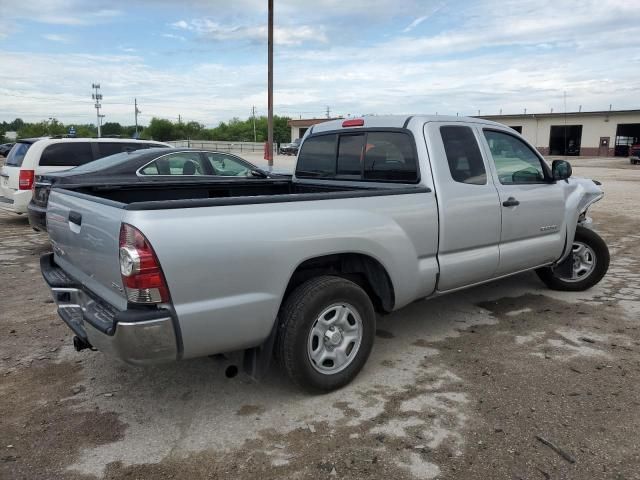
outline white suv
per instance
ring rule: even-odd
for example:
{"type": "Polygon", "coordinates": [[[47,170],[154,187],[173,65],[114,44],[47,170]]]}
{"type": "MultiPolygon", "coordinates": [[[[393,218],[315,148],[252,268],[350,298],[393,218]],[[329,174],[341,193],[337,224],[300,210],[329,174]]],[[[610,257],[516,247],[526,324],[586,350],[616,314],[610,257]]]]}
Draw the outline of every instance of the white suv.
{"type": "Polygon", "coordinates": [[[20,214],[26,213],[32,194],[32,189],[36,175],[65,170],[111,155],[126,151],[157,147],[171,147],[164,143],[140,140],[109,138],[37,138],[31,139],[18,140],[9,153],[6,159],[5,164],[0,171],[0,209],[20,214]]]}

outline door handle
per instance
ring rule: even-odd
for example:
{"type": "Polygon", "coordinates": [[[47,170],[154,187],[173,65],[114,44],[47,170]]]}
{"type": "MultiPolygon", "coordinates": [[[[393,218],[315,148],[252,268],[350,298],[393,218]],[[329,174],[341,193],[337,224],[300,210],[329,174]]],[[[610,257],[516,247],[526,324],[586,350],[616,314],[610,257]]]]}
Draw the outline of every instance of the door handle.
{"type": "Polygon", "coordinates": [[[81,226],[82,220],[82,215],[79,213],[74,211],[70,211],[68,217],[69,222],[73,223],[79,226],[81,226]]]}
{"type": "Polygon", "coordinates": [[[513,197],[509,197],[509,198],[501,204],[505,207],[507,207],[517,206],[521,203],[513,197]]]}

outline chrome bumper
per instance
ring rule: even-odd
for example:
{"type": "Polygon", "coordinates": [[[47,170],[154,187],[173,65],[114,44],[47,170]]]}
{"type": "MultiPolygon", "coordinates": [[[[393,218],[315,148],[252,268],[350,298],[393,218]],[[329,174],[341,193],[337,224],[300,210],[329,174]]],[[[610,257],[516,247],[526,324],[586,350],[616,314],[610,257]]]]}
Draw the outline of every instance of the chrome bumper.
{"type": "Polygon", "coordinates": [[[41,257],[41,268],[43,276],[52,291],[53,298],[58,306],[58,313],[62,319],[80,339],[94,347],[127,363],[138,365],[143,365],[171,361],[175,361],[178,357],[177,339],[170,311],[165,309],[151,310],[135,310],[119,311],[91,295],[80,286],[75,284],[53,261],[53,254],[46,254],[41,257]]]}

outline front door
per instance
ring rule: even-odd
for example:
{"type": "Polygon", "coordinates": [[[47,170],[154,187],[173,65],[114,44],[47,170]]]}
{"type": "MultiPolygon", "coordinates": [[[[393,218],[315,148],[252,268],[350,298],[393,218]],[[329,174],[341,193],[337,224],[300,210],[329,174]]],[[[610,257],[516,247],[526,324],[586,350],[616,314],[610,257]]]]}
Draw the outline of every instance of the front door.
{"type": "Polygon", "coordinates": [[[438,257],[440,272],[437,289],[443,291],[451,290],[491,279],[498,268],[501,215],[497,191],[482,154],[479,145],[478,131],[471,126],[459,123],[430,122],[425,125],[425,135],[432,160],[431,165],[436,189],[440,223],[438,257]]]}
{"type": "Polygon", "coordinates": [[[609,156],[609,151],[610,137],[600,137],[599,148],[598,156],[605,156],[603,157],[609,156]]]}
{"type": "Polygon", "coordinates": [[[497,274],[503,275],[551,263],[561,257],[566,235],[564,190],[561,184],[552,182],[550,169],[534,149],[517,136],[499,129],[483,128],[482,134],[487,155],[492,160],[491,168],[500,199],[502,218],[502,225],[500,245],[500,259],[497,274]]]}

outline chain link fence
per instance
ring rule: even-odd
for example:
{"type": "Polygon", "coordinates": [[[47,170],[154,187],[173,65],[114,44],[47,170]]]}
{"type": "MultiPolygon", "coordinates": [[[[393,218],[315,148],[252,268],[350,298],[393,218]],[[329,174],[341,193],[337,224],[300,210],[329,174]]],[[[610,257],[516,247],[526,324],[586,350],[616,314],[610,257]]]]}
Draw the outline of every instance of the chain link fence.
{"type": "MultiPolygon", "coordinates": [[[[186,140],[182,140],[165,142],[175,147],[184,148],[194,148],[219,151],[233,153],[264,153],[265,143],[261,142],[234,142],[216,141],[190,140],[186,140]]],[[[274,154],[278,154],[278,147],[276,143],[274,143],[273,148],[274,154]]]]}

